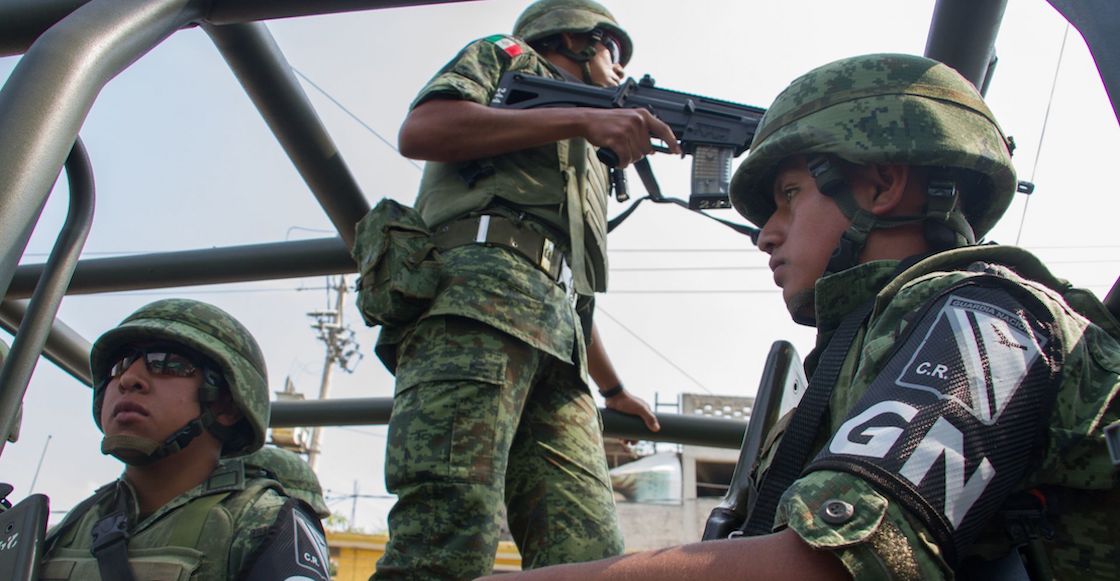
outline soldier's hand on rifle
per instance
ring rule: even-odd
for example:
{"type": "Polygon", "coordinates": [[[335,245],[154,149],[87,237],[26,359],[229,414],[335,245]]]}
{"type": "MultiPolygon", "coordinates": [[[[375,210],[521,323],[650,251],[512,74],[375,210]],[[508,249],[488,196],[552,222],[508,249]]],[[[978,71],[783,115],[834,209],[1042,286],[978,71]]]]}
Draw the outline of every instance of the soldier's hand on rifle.
{"type": "Polygon", "coordinates": [[[585,108],[577,110],[585,117],[585,138],[596,147],[609,150],[614,153],[618,160],[617,167],[624,168],[654,151],[651,137],[664,142],[671,152],[681,155],[682,151],[670,127],[647,110],[636,108],[602,109],[585,108]]]}

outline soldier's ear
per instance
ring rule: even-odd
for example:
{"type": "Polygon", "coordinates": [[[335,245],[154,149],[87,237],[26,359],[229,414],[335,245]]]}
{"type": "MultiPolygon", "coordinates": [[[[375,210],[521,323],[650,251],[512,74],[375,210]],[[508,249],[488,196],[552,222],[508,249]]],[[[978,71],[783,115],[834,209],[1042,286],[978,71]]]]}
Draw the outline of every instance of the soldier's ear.
{"type": "Polygon", "coordinates": [[[869,164],[858,168],[859,179],[864,182],[864,188],[860,188],[862,196],[861,205],[868,211],[877,216],[886,216],[903,212],[902,208],[907,198],[907,193],[911,180],[914,175],[911,166],[898,164],[869,164]]]}
{"type": "Polygon", "coordinates": [[[233,426],[243,418],[243,414],[234,402],[228,391],[223,389],[219,394],[217,400],[210,404],[210,409],[217,422],[225,426],[233,426]]]}

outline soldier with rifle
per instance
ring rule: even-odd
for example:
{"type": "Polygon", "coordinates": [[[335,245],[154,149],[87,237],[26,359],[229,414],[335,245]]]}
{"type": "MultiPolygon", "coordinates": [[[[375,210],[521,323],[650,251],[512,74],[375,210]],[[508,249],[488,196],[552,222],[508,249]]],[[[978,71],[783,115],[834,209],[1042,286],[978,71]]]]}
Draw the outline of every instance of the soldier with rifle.
{"type": "MultiPolygon", "coordinates": [[[[624,388],[591,321],[594,295],[607,287],[606,212],[609,189],[608,168],[596,158],[596,147],[610,148],[623,168],[652,152],[651,135],[681,153],[669,127],[644,110],[566,107],[510,111],[489,106],[503,74],[512,71],[603,86],[617,86],[632,52],[632,41],[608,10],[592,0],[541,0],[528,6],[516,21],[512,35],[498,34],[469,43],[421,90],[400,130],[400,151],[407,157],[426,160],[412,231],[431,228],[431,244],[440,251],[438,273],[422,291],[407,290],[408,298],[427,297],[406,316],[392,307],[381,311],[369,296],[381,284],[402,286],[410,274],[385,267],[384,260],[357,260],[375,269],[364,273],[358,301],[367,322],[383,324],[376,351],[397,378],[386,453],[386,487],[399,497],[388,518],[390,538],[374,579],[470,579],[492,571],[505,504],[508,523],[526,568],[618,555],[623,549],[603,447],[601,421],[587,381],[590,374],[610,409],[640,416],[652,431],[659,427],[648,405],[624,388]]],[[[396,247],[375,229],[373,238],[358,237],[355,254],[396,247]]]]}
{"type": "Polygon", "coordinates": [[[1006,211],[1018,184],[1011,162],[1011,145],[976,89],[951,68],[926,58],[899,54],[876,54],[843,59],[809,71],[780,94],[764,116],[747,157],[731,182],[733,207],[762,229],[759,240],[793,320],[818,329],[817,348],[805,359],[810,383],[796,410],[774,429],[781,431],[752,468],[756,499],[742,527],[731,538],[512,575],[511,579],[1026,579],[1115,579],[1120,572],[1117,466],[1120,462],[1120,325],[1095,296],[1053,276],[1037,258],[1017,247],[977,243],[1006,211]]]}

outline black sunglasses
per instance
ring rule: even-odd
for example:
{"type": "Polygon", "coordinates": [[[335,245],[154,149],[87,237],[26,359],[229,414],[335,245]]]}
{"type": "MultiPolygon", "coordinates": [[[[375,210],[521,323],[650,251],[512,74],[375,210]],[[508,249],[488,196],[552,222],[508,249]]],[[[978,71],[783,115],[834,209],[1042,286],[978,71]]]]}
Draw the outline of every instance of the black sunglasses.
{"type": "Polygon", "coordinates": [[[610,55],[612,64],[621,64],[621,42],[615,36],[604,30],[599,29],[595,31],[599,43],[606,48],[610,55]]]}
{"type": "Polygon", "coordinates": [[[189,349],[176,345],[154,345],[142,347],[129,346],[121,350],[114,359],[115,363],[110,367],[109,378],[115,378],[120,376],[138,360],[143,360],[148,372],[154,375],[174,377],[191,377],[204,367],[203,363],[204,359],[200,355],[189,349]]]}

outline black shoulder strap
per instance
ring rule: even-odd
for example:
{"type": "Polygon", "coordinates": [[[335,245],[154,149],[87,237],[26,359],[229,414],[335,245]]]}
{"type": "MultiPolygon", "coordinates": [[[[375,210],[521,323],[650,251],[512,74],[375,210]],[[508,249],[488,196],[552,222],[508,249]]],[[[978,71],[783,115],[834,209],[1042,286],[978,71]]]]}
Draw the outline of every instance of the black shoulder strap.
{"type": "Polygon", "coordinates": [[[98,488],[92,495],[73,507],[61,522],[50,531],[45,540],[45,555],[52,549],[54,544],[63,538],[88,512],[94,506],[106,498],[115,490],[117,482],[115,481],[98,488]]]}
{"type": "Polygon", "coordinates": [[[819,363],[779,445],[774,460],[761,484],[758,499],[743,529],[744,533],[749,536],[763,535],[771,532],[774,517],[780,497],[799,476],[812,453],[815,436],[824,419],[832,392],[847,354],[860,329],[868,318],[874,306],[874,296],[847,316],[836,331],[821,355],[819,363]]]}
{"type": "Polygon", "coordinates": [[[128,538],[127,495],[118,487],[114,500],[114,510],[96,523],[91,531],[92,541],[90,551],[97,561],[101,578],[106,580],[135,581],[136,578],[128,559],[128,538]]]}

